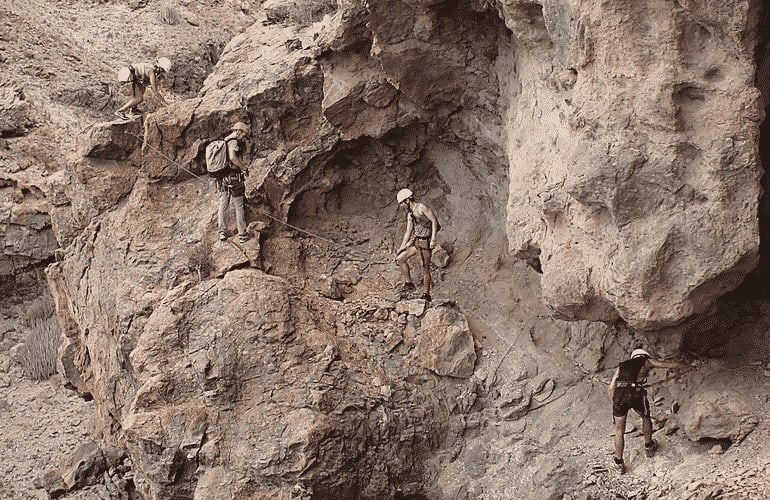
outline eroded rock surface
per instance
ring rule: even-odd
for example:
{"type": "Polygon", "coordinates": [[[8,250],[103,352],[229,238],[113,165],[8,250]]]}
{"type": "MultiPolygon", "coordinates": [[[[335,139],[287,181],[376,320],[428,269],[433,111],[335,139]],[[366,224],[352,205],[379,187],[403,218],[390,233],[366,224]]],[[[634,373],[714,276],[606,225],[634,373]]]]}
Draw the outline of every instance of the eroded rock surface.
{"type": "Polygon", "coordinates": [[[514,2],[498,7],[513,35],[511,57],[501,83],[508,98],[506,151],[510,160],[510,190],[507,225],[511,251],[523,256],[539,254],[543,270],[544,298],[561,317],[611,321],[619,317],[638,329],[659,329],[705,309],[714,298],[736,287],[758,261],[757,215],[762,171],[758,156],[758,134],[765,108],[754,82],[757,69],[754,56],[759,37],[755,2],[684,2],[674,5],[653,0],[631,4],[602,3],[582,6],[571,2],[514,2]]]}
{"type": "Polygon", "coordinates": [[[759,422],[758,417],[752,413],[751,406],[735,393],[709,391],[694,398],[681,421],[685,431],[691,440],[726,440],[730,442],[739,442],[752,432],[759,422]]]}
{"type": "MultiPolygon", "coordinates": [[[[625,327],[577,322],[569,326],[550,317],[610,322],[620,318],[638,330],[677,325],[738,284],[758,260],[759,128],[762,112],[754,81],[758,2],[587,4],[564,2],[340,2],[335,12],[327,3],[300,24],[296,5],[267,4],[268,14],[228,41],[219,58],[217,45],[202,44],[202,67],[181,65],[175,102],[127,125],[98,122],[71,135],[66,170],[50,174],[41,190],[51,204],[49,229],[63,250],[48,274],[63,332],[60,372],[81,395],[94,398],[99,434],[130,455],[135,486],[146,498],[262,498],[282,496],[330,498],[452,497],[457,498],[507,497],[513,489],[551,498],[586,490],[598,496],[683,493],[664,479],[679,457],[665,453],[660,464],[628,460],[635,468],[665,477],[651,484],[604,481],[605,440],[581,441],[607,432],[605,382],[595,374],[621,360],[637,339],[625,327]],[[433,303],[402,299],[391,289],[398,279],[391,252],[404,226],[392,196],[407,184],[438,212],[443,226],[433,303]],[[216,241],[216,195],[202,165],[202,149],[237,120],[249,122],[255,134],[246,151],[251,242],[216,241]],[[530,260],[543,275],[509,259],[511,253],[530,260]],[[201,86],[194,83],[214,59],[218,62],[201,86]]],[[[10,156],[20,172],[25,157],[44,158],[51,152],[19,142],[10,156]]],[[[185,8],[166,33],[175,36],[199,22],[185,8]]],[[[684,441],[673,423],[661,450],[672,450],[684,441]]],[[[30,198],[15,175],[3,191],[30,198]]],[[[661,421],[675,421],[662,407],[655,411],[661,421]]],[[[742,440],[755,428],[738,427],[742,440]]]]}

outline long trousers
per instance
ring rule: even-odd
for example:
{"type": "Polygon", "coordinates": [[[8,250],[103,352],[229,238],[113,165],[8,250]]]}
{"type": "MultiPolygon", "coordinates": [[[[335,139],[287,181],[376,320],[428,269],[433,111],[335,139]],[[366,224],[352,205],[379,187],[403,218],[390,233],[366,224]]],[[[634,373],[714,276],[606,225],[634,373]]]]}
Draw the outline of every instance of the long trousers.
{"type": "Polygon", "coordinates": [[[219,196],[218,219],[218,229],[220,233],[227,233],[227,212],[231,199],[235,208],[237,229],[240,236],[244,236],[246,234],[247,228],[245,217],[244,196],[232,196],[227,188],[220,190],[219,196]]]}

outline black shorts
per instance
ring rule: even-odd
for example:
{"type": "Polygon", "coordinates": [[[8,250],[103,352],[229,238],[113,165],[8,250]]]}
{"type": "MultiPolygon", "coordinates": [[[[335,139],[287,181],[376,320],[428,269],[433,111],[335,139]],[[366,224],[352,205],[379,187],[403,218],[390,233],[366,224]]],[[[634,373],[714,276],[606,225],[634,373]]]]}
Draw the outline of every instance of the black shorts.
{"type": "Polygon", "coordinates": [[[642,388],[621,387],[615,389],[613,400],[613,417],[625,417],[630,409],[633,409],[642,416],[646,417],[650,417],[650,408],[646,391],[642,388]]]}
{"type": "Polygon", "coordinates": [[[430,237],[415,237],[414,244],[416,248],[423,250],[430,250],[430,237]]]}

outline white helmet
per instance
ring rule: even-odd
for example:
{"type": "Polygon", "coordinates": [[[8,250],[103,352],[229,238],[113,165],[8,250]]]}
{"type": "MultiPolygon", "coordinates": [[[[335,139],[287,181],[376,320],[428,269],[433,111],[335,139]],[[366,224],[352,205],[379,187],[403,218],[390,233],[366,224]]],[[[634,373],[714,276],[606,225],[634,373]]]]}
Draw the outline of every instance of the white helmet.
{"type": "Polygon", "coordinates": [[[631,360],[632,359],[639,357],[644,357],[651,358],[651,355],[646,351],[642,349],[636,349],[632,352],[631,356],[631,360]]]}
{"type": "Polygon", "coordinates": [[[250,135],[251,131],[250,126],[245,123],[241,121],[237,121],[231,128],[232,132],[238,130],[243,132],[247,135],[250,135]]]}
{"type": "Polygon", "coordinates": [[[161,57],[157,59],[156,64],[157,66],[166,72],[169,72],[171,68],[171,62],[168,58],[164,57],[161,57]]]}
{"type": "Polygon", "coordinates": [[[413,196],[413,192],[406,188],[402,188],[404,189],[399,190],[397,194],[397,201],[399,204],[412,197],[413,196]]]}

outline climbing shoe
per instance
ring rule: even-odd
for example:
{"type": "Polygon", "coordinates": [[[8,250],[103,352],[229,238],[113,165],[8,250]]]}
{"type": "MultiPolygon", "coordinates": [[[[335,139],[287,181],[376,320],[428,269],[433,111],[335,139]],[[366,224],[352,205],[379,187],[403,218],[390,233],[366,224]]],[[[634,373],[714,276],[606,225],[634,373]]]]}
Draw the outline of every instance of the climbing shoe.
{"type": "Polygon", "coordinates": [[[227,238],[227,234],[224,232],[220,232],[219,235],[219,240],[222,241],[226,240],[227,238]]]}
{"type": "Polygon", "coordinates": [[[646,443],[645,446],[645,452],[647,457],[650,458],[654,456],[656,451],[658,447],[658,443],[654,438],[650,443],[646,443]]]}
{"type": "Polygon", "coordinates": [[[431,302],[432,298],[430,294],[426,293],[422,295],[422,299],[428,302],[431,302]]]}
{"type": "Polygon", "coordinates": [[[404,291],[414,291],[416,288],[414,283],[412,282],[406,282],[401,285],[401,290],[404,291]]]}
{"type": "Polygon", "coordinates": [[[617,469],[620,474],[625,474],[626,470],[624,460],[613,457],[615,465],[616,471],[617,469]]]}

